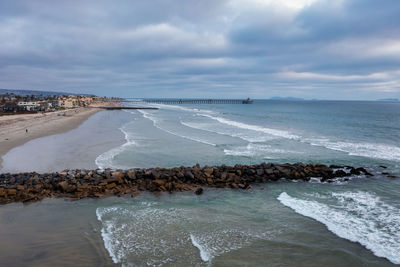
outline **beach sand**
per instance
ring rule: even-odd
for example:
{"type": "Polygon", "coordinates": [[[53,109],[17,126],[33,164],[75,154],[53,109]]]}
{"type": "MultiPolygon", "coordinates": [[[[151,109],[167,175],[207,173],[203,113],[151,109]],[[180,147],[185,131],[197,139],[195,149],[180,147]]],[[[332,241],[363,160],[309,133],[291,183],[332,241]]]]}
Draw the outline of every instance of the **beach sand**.
{"type": "Polygon", "coordinates": [[[22,114],[16,115],[0,116],[0,169],[2,161],[1,157],[14,147],[19,146],[33,139],[41,137],[65,132],[73,129],[77,127],[91,116],[102,109],[98,108],[77,108],[60,112],[65,114],[65,116],[60,116],[56,115],[61,111],[56,112],[31,114],[22,114]]]}

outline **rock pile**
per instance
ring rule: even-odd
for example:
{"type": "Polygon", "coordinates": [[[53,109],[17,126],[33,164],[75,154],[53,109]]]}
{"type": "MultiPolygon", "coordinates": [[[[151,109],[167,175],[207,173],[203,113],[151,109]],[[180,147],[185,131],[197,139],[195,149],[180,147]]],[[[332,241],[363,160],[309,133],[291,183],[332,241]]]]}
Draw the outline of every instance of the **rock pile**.
{"type": "Polygon", "coordinates": [[[331,166],[299,163],[293,164],[280,164],[264,163],[259,165],[247,165],[200,167],[198,164],[192,167],[161,168],[116,170],[107,169],[103,170],[67,170],[60,172],[39,174],[35,172],[12,174],[8,173],[0,174],[0,204],[15,202],[24,202],[41,200],[46,197],[65,197],[73,199],[92,198],[98,198],[113,195],[120,196],[126,194],[136,195],[139,191],[162,192],[169,192],[192,191],[198,195],[203,193],[202,186],[208,187],[242,189],[249,189],[253,183],[263,183],[282,179],[309,181],[313,177],[320,177],[322,181],[329,182],[336,178],[354,175],[372,175],[363,168],[356,168],[349,166],[331,166]]]}

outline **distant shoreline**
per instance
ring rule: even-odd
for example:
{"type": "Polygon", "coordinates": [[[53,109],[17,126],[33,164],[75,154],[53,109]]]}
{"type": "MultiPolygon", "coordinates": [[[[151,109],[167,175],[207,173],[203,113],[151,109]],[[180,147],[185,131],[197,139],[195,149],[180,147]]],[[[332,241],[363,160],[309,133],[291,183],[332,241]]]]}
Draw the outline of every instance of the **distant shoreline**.
{"type": "Polygon", "coordinates": [[[42,114],[24,114],[4,116],[0,117],[0,171],[2,167],[2,157],[13,148],[24,144],[31,140],[46,136],[62,133],[76,128],[94,114],[101,110],[101,108],[78,108],[61,111],[53,112],[42,114]],[[58,116],[58,113],[65,113],[65,116],[58,116]]]}

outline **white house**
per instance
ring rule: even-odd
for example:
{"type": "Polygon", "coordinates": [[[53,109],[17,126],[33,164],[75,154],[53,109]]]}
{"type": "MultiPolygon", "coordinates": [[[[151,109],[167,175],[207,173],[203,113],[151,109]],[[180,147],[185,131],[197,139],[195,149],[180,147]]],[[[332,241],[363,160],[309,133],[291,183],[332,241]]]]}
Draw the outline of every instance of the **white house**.
{"type": "Polygon", "coordinates": [[[38,102],[36,101],[31,101],[27,102],[18,102],[18,106],[24,107],[25,109],[25,110],[29,111],[33,111],[37,110],[38,104],[38,102]]]}

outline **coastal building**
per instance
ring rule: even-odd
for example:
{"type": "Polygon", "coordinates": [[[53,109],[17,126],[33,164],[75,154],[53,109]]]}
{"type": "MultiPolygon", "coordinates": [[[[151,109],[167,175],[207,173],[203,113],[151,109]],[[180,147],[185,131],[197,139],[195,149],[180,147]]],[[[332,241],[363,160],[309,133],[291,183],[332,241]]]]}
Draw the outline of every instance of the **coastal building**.
{"type": "Polygon", "coordinates": [[[26,110],[22,107],[18,105],[16,104],[18,103],[12,102],[6,102],[3,106],[2,108],[3,112],[8,112],[6,113],[15,112],[23,111],[26,110]]]}
{"type": "Polygon", "coordinates": [[[59,101],[57,100],[50,100],[46,101],[48,102],[52,109],[57,109],[61,106],[59,106],[59,101]]]}
{"type": "Polygon", "coordinates": [[[60,108],[75,108],[79,106],[79,101],[77,99],[73,98],[66,98],[68,99],[63,99],[58,101],[58,104],[60,108]]]}
{"type": "Polygon", "coordinates": [[[49,111],[54,110],[54,108],[52,104],[52,102],[48,101],[39,101],[38,104],[37,110],[40,111],[49,111]]]}
{"type": "Polygon", "coordinates": [[[36,101],[31,101],[25,102],[21,101],[16,104],[24,109],[24,110],[29,111],[36,111],[38,108],[38,102],[36,101]]]}
{"type": "Polygon", "coordinates": [[[105,97],[93,97],[92,100],[93,98],[93,102],[104,102],[105,101],[105,97]]]}
{"type": "Polygon", "coordinates": [[[80,100],[82,106],[87,106],[91,104],[92,102],[93,104],[93,97],[91,97],[81,96],[79,100],[80,100]]]}

